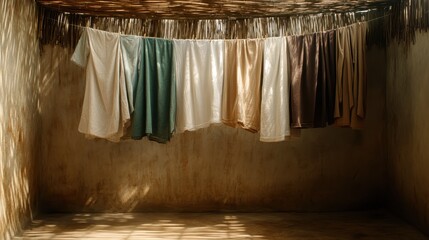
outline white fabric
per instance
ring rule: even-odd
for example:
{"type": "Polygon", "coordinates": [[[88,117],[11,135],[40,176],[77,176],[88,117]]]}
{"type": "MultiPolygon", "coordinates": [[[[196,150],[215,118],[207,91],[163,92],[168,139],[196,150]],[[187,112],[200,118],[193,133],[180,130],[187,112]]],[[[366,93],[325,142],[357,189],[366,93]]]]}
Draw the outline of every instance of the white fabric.
{"type": "Polygon", "coordinates": [[[287,42],[286,37],[280,37],[278,38],[269,38],[265,40],[264,51],[263,74],[261,112],[261,117],[260,140],[266,142],[284,141],[286,136],[290,136],[289,102],[289,70],[287,42]]]}
{"type": "Polygon", "coordinates": [[[127,90],[127,94],[129,106],[130,113],[134,112],[134,92],[136,92],[137,74],[140,55],[140,42],[141,44],[140,38],[142,37],[127,35],[121,35],[120,37],[123,62],[127,90]]]}
{"type": "Polygon", "coordinates": [[[130,116],[123,65],[122,60],[120,44],[120,35],[88,28],[86,28],[79,41],[72,58],[74,62],[82,67],[86,67],[86,86],[81,118],[78,130],[90,137],[106,138],[112,141],[118,141],[124,135],[124,127],[128,123],[130,116]]]}
{"type": "Polygon", "coordinates": [[[176,132],[191,131],[206,127],[213,123],[221,123],[221,105],[222,97],[223,75],[224,42],[221,40],[174,40],[174,52],[176,77],[177,99],[176,132]]]}

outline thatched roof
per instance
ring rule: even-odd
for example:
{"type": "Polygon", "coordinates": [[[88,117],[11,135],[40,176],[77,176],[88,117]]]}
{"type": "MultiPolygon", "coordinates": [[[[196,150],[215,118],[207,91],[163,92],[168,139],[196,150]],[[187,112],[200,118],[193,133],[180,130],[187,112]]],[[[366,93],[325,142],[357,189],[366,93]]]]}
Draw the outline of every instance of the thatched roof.
{"type": "Polygon", "coordinates": [[[40,5],[47,8],[61,12],[75,13],[94,16],[103,16],[129,18],[172,19],[208,19],[231,18],[242,18],[272,16],[279,16],[299,14],[306,14],[326,12],[341,12],[365,10],[389,5],[398,0],[36,0],[40,5]]]}
{"type": "Polygon", "coordinates": [[[414,41],[416,31],[429,30],[429,0],[36,0],[40,8],[39,15],[40,37],[42,44],[51,43],[67,46],[74,46],[81,30],[80,26],[86,26],[129,34],[163,37],[222,38],[253,37],[247,33],[257,30],[259,35],[267,36],[267,30],[274,25],[280,30],[290,31],[296,25],[303,26],[311,31],[316,31],[321,24],[325,26],[321,29],[340,27],[356,21],[371,21],[370,32],[368,36],[375,40],[370,42],[385,43],[392,38],[409,43],[414,41]],[[204,37],[202,31],[206,34],[210,30],[217,30],[204,37]],[[168,33],[174,28],[175,33],[168,33]],[[374,18],[382,20],[373,21],[374,18]]]}

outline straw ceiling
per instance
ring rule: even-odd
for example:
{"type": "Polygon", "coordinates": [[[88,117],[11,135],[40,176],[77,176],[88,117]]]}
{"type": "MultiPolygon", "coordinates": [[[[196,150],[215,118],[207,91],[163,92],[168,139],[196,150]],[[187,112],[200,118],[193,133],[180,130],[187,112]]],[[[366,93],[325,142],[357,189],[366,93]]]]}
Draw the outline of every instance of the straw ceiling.
{"type": "MultiPolygon", "coordinates": [[[[110,31],[120,31],[125,34],[134,34],[158,37],[165,37],[165,32],[170,29],[179,29],[185,36],[198,37],[198,32],[202,29],[213,29],[212,25],[221,20],[222,38],[228,38],[237,37],[238,29],[246,31],[254,26],[251,21],[266,23],[273,21],[278,21],[280,27],[285,28],[293,22],[311,27],[325,25],[331,29],[359,21],[367,21],[373,19],[381,19],[377,21],[371,21],[371,35],[381,43],[394,39],[408,43],[414,42],[416,31],[429,31],[429,0],[36,0],[40,8],[39,15],[39,35],[42,44],[51,43],[67,46],[74,46],[77,38],[80,34],[79,26],[88,26],[110,31]],[[308,23],[308,19],[317,24],[308,23]],[[355,17],[349,18],[351,12],[355,17]]],[[[267,29],[269,24],[265,24],[267,29]]]]}
{"type": "Polygon", "coordinates": [[[65,12],[96,16],[103,16],[127,18],[176,19],[196,19],[243,18],[273,16],[280,16],[300,14],[305,14],[329,12],[341,12],[365,10],[372,8],[378,8],[386,6],[398,0],[91,0],[37,0],[40,6],[60,12],[65,12]]]}

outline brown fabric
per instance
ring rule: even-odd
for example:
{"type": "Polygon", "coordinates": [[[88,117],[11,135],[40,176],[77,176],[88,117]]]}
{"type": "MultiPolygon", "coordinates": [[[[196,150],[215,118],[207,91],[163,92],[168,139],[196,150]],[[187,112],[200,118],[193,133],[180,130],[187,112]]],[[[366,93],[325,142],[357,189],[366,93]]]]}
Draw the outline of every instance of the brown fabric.
{"type": "Polygon", "coordinates": [[[318,55],[314,56],[319,59],[319,65],[317,71],[318,73],[316,83],[316,99],[314,113],[314,118],[313,127],[326,127],[327,121],[327,88],[326,90],[327,84],[327,77],[326,66],[329,64],[325,60],[324,56],[325,54],[323,34],[318,32],[316,35],[317,39],[317,43],[319,46],[319,50],[318,55]]]}
{"type": "Polygon", "coordinates": [[[291,68],[291,127],[298,128],[325,127],[328,123],[332,124],[334,121],[336,70],[336,57],[335,53],[336,43],[336,34],[334,30],[329,32],[317,33],[309,35],[288,37],[291,68]]]}
{"type": "Polygon", "coordinates": [[[336,31],[329,31],[323,33],[323,53],[324,65],[326,81],[326,112],[327,116],[326,120],[328,124],[334,124],[335,95],[336,83],[336,31]]]}
{"type": "Polygon", "coordinates": [[[227,125],[233,127],[239,127],[254,132],[258,132],[260,125],[260,97],[262,72],[263,52],[264,45],[262,40],[257,39],[251,40],[229,40],[225,41],[224,81],[223,87],[222,106],[222,122],[227,125]]]}
{"type": "Polygon", "coordinates": [[[366,87],[367,83],[366,76],[366,35],[367,27],[366,23],[358,23],[346,28],[337,29],[337,82],[336,86],[335,117],[335,126],[344,127],[351,127],[357,129],[363,128],[366,109],[366,87]]]}
{"type": "Polygon", "coordinates": [[[318,57],[319,51],[319,47],[316,34],[311,35],[291,36],[288,39],[290,59],[291,78],[291,127],[296,128],[304,128],[313,127],[315,103],[316,101],[316,93],[318,69],[319,60],[318,57]]]}

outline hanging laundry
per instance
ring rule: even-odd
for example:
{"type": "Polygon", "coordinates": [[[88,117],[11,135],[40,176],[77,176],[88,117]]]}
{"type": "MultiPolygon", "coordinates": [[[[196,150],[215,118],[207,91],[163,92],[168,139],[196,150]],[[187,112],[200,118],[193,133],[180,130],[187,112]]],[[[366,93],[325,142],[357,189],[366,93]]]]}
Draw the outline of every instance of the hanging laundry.
{"type": "Polygon", "coordinates": [[[358,129],[362,129],[364,126],[364,121],[366,113],[367,82],[366,61],[366,42],[367,26],[367,22],[363,22],[361,23],[354,24],[351,28],[353,36],[355,36],[356,46],[351,49],[356,49],[353,53],[353,72],[354,70],[353,79],[353,87],[354,105],[352,111],[351,124],[351,128],[358,129]]]}
{"type": "Polygon", "coordinates": [[[103,138],[113,141],[119,141],[124,134],[130,118],[129,106],[120,45],[120,35],[112,33],[85,28],[76,48],[71,60],[81,67],[86,68],[86,85],[81,117],[78,129],[81,133],[86,134],[90,138],[94,137],[103,138]]]}
{"type": "Polygon", "coordinates": [[[325,127],[329,124],[333,124],[334,120],[334,114],[336,78],[336,57],[335,52],[336,46],[335,35],[335,31],[330,31],[326,32],[297,36],[289,36],[288,39],[291,73],[291,127],[296,128],[302,128],[325,127]]]}
{"type": "Polygon", "coordinates": [[[352,87],[353,67],[351,52],[351,45],[350,32],[348,28],[341,28],[337,30],[337,50],[337,72],[336,93],[335,114],[334,112],[335,122],[335,126],[343,127],[350,125],[350,110],[353,103],[352,87]]]}
{"type": "Polygon", "coordinates": [[[260,141],[270,142],[283,141],[286,136],[290,136],[289,97],[289,69],[288,56],[287,39],[284,37],[280,37],[276,38],[269,38],[264,41],[264,53],[263,70],[262,93],[260,141]]]}
{"type": "Polygon", "coordinates": [[[222,122],[232,127],[239,127],[256,133],[260,127],[260,100],[263,54],[263,40],[259,39],[253,39],[251,40],[229,40],[225,41],[225,52],[224,69],[225,73],[224,77],[222,103],[222,122]]]}
{"type": "Polygon", "coordinates": [[[365,53],[366,49],[366,23],[358,23],[345,28],[337,29],[337,77],[336,92],[335,115],[335,126],[344,127],[363,128],[363,122],[365,117],[366,101],[366,57],[365,53]]]}
{"type": "Polygon", "coordinates": [[[322,105],[326,107],[326,120],[329,125],[334,123],[335,96],[336,92],[336,30],[324,32],[322,36],[323,40],[322,52],[323,54],[323,62],[324,76],[326,85],[324,89],[325,89],[326,93],[325,104],[322,105]]]}
{"type": "Polygon", "coordinates": [[[157,141],[163,143],[169,141],[174,130],[175,126],[176,102],[176,90],[175,75],[173,63],[173,44],[171,40],[148,38],[141,38],[141,59],[138,74],[136,93],[134,116],[132,127],[132,138],[136,139],[140,139],[147,135],[150,140],[157,141]]]}
{"type": "Polygon", "coordinates": [[[121,35],[120,38],[123,63],[125,73],[125,77],[127,89],[127,94],[129,106],[130,113],[134,112],[134,106],[135,102],[134,102],[137,84],[138,73],[138,67],[140,56],[141,40],[140,42],[141,37],[128,35],[121,35]]]}
{"type": "Polygon", "coordinates": [[[336,75],[335,71],[336,67],[336,58],[335,51],[336,47],[335,36],[335,31],[327,31],[329,32],[316,33],[317,41],[319,44],[319,52],[317,57],[319,62],[316,86],[316,97],[313,127],[325,127],[329,124],[334,124],[335,91],[336,75]]]}
{"type": "Polygon", "coordinates": [[[318,102],[317,93],[318,80],[322,81],[324,79],[319,79],[319,70],[321,39],[319,34],[308,34],[310,35],[291,36],[287,37],[290,57],[291,77],[291,127],[296,128],[309,128],[319,126],[319,122],[314,123],[316,119],[319,120],[315,114],[315,109],[320,103],[318,102]]]}
{"type": "Polygon", "coordinates": [[[174,40],[174,50],[176,77],[177,99],[176,132],[180,133],[186,131],[191,131],[206,127],[213,123],[221,123],[221,109],[223,77],[224,44],[224,40],[174,40]]]}

